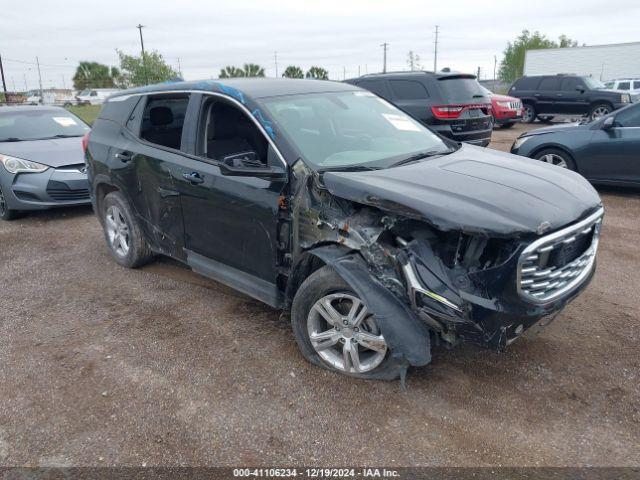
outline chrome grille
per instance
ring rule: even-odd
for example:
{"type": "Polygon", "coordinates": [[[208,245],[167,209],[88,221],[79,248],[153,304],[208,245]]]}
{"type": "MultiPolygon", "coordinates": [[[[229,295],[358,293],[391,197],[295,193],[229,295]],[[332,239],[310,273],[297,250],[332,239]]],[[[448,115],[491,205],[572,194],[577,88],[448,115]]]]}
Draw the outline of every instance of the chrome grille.
{"type": "Polygon", "coordinates": [[[518,290],[521,296],[527,300],[536,303],[545,303],[555,300],[568,293],[583,282],[591,271],[594,265],[603,214],[603,208],[599,211],[574,225],[548,235],[535,241],[524,250],[520,257],[518,265],[518,290]]]}
{"type": "Polygon", "coordinates": [[[510,109],[515,110],[520,110],[521,106],[521,102],[517,101],[512,101],[514,102],[510,102],[510,109]]]}

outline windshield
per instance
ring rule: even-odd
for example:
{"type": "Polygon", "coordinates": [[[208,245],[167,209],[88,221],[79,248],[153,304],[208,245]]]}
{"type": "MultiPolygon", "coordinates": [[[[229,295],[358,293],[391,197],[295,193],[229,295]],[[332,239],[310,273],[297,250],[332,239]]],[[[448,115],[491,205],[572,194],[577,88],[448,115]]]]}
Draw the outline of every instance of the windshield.
{"type": "Polygon", "coordinates": [[[85,123],[74,115],[64,110],[44,110],[25,108],[20,111],[0,112],[0,141],[11,141],[34,140],[62,137],[82,136],[90,129],[85,123]]]}
{"type": "Polygon", "coordinates": [[[424,126],[389,103],[369,92],[359,91],[312,94],[267,98],[261,102],[288,139],[298,148],[304,160],[317,169],[326,169],[357,166],[386,167],[405,157],[420,152],[445,153],[451,150],[451,146],[424,126]]]}
{"type": "Polygon", "coordinates": [[[602,89],[606,88],[604,83],[598,80],[596,80],[590,77],[586,77],[583,79],[586,85],[589,89],[602,89]]]}

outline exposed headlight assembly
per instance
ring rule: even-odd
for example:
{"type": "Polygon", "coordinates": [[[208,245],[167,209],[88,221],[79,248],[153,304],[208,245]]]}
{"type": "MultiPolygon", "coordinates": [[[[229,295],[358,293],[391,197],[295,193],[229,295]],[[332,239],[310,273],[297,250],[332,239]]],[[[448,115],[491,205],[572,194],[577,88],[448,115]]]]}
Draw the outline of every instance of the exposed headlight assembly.
{"type": "Polygon", "coordinates": [[[25,173],[40,173],[46,171],[49,167],[35,162],[6,155],[0,154],[0,161],[8,172],[12,174],[25,173]]]}
{"type": "Polygon", "coordinates": [[[630,95],[628,94],[622,94],[621,97],[621,103],[630,103],[630,95]]]}
{"type": "Polygon", "coordinates": [[[525,137],[520,137],[516,139],[512,147],[512,149],[519,149],[527,140],[531,138],[531,136],[523,136],[525,137]]]}

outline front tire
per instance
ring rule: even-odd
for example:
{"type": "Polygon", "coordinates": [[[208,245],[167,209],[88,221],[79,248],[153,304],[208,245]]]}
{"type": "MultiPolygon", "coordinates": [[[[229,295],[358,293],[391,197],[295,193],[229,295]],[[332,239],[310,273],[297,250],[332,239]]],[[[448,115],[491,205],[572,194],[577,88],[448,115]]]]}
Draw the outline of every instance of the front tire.
{"type": "Polygon", "coordinates": [[[575,164],[573,159],[568,153],[558,149],[546,149],[537,153],[534,158],[543,162],[558,166],[558,167],[565,168],[572,170],[576,170],[575,164]]]}
{"type": "Polygon", "coordinates": [[[523,122],[528,123],[533,123],[536,119],[536,110],[534,106],[530,104],[526,103],[525,102],[523,109],[523,122]]]}
{"type": "Polygon", "coordinates": [[[0,187],[0,220],[10,221],[15,219],[19,217],[19,211],[9,208],[6,199],[3,192],[0,187]]]}
{"type": "Polygon", "coordinates": [[[515,124],[515,122],[508,122],[510,123],[505,123],[501,125],[501,129],[508,129],[512,128],[515,124]]]}
{"type": "Polygon", "coordinates": [[[360,378],[393,380],[398,377],[400,370],[396,361],[392,358],[385,339],[374,318],[364,303],[347,283],[329,266],[324,266],[308,277],[301,285],[293,301],[291,316],[292,327],[295,339],[301,352],[310,363],[333,371],[360,378]]]}
{"type": "Polygon", "coordinates": [[[591,120],[595,120],[612,112],[613,110],[612,106],[606,103],[601,103],[593,106],[590,112],[590,116],[591,120]]]}
{"type": "Polygon", "coordinates": [[[106,195],[102,203],[101,219],[107,244],[116,262],[127,268],[137,268],[148,262],[152,257],[152,252],[141,228],[124,196],[119,192],[112,192],[106,195]]]}

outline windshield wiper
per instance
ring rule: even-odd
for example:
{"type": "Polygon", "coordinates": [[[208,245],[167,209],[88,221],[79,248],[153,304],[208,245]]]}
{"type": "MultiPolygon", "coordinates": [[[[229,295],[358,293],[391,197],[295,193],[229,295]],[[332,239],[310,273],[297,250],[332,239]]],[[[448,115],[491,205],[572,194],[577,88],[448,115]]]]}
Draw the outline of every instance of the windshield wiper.
{"type": "Polygon", "coordinates": [[[70,138],[81,137],[84,135],[74,134],[57,134],[52,137],[53,138],[70,138]]]}
{"type": "Polygon", "coordinates": [[[17,137],[9,137],[7,138],[0,139],[0,142],[18,142],[23,141],[25,140],[17,137]]]}
{"type": "Polygon", "coordinates": [[[435,150],[422,152],[412,155],[390,165],[390,167],[400,166],[405,164],[414,162],[422,159],[445,154],[452,153],[453,151],[451,148],[446,150],[435,150]]]}
{"type": "Polygon", "coordinates": [[[364,171],[368,171],[379,170],[381,167],[375,167],[363,165],[346,165],[348,166],[343,166],[332,168],[327,168],[319,170],[320,173],[331,172],[343,172],[364,171]]]}

